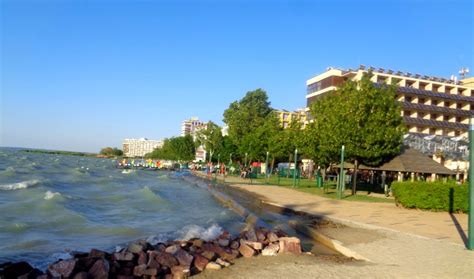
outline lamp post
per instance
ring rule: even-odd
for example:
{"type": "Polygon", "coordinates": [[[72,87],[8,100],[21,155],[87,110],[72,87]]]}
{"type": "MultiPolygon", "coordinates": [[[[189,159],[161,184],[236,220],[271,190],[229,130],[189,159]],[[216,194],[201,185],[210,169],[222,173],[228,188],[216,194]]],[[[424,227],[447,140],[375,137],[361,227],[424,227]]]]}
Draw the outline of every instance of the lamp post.
{"type": "Polygon", "coordinates": [[[244,166],[247,167],[247,158],[248,154],[246,151],[245,156],[245,161],[244,166]]]}
{"type": "Polygon", "coordinates": [[[468,208],[468,239],[467,248],[470,250],[474,250],[474,149],[474,116],[471,116],[470,120],[469,131],[469,177],[468,175],[469,183],[469,195],[468,199],[469,203],[468,208]]]}
{"type": "Polygon", "coordinates": [[[298,151],[299,150],[295,149],[294,160],[294,167],[293,182],[293,187],[297,186],[296,185],[296,179],[297,163],[297,157],[298,151]]]}
{"type": "Polygon", "coordinates": [[[229,160],[229,165],[233,164],[232,163],[232,155],[234,154],[230,153],[229,160]]]}
{"type": "Polygon", "coordinates": [[[340,173],[339,186],[336,188],[338,189],[337,194],[337,198],[340,199],[342,198],[342,194],[344,185],[344,155],[345,147],[346,146],[342,145],[341,150],[341,158],[340,169],[340,173]]]}
{"type": "Polygon", "coordinates": [[[265,170],[265,183],[268,184],[268,165],[269,153],[267,150],[266,155],[265,170]]]}

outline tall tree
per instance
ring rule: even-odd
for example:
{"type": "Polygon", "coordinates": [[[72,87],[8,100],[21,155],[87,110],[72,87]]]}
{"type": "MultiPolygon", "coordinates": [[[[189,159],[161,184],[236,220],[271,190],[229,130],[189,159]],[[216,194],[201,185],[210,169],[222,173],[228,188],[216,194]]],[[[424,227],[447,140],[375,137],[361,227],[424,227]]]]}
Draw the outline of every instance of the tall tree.
{"type": "Polygon", "coordinates": [[[192,161],[195,157],[195,148],[193,138],[189,135],[182,137],[174,137],[169,139],[165,139],[162,147],[156,149],[152,152],[146,155],[147,158],[161,159],[165,160],[186,161],[192,161]]]}
{"type": "MultiPolygon", "coordinates": [[[[219,153],[223,147],[223,138],[221,128],[210,120],[207,124],[206,129],[202,129],[196,133],[196,144],[204,146],[205,150],[215,158],[219,153]]],[[[213,158],[208,157],[212,161],[213,158]]]]}
{"type": "Polygon", "coordinates": [[[337,162],[341,146],[345,144],[346,158],[353,161],[355,166],[352,193],[355,194],[358,165],[361,163],[369,165],[377,165],[399,153],[405,128],[400,113],[400,106],[395,99],[396,86],[377,85],[370,81],[370,73],[357,82],[350,81],[345,82],[335,93],[325,97],[314,103],[310,110],[314,117],[314,127],[319,139],[318,154],[325,154],[330,161],[337,162]]]}
{"type": "Polygon", "coordinates": [[[229,127],[229,137],[237,148],[239,154],[242,158],[247,152],[249,159],[260,160],[265,156],[267,145],[266,133],[264,128],[263,128],[267,120],[267,116],[272,112],[266,91],[257,88],[257,90],[248,92],[241,100],[232,102],[229,107],[224,113],[224,121],[229,127]]]}

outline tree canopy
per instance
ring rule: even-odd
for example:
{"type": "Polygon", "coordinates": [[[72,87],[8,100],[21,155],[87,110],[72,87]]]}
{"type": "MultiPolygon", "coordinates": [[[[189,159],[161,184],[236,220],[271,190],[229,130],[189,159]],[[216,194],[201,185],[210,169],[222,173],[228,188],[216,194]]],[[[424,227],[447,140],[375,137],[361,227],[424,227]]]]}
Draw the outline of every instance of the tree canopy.
{"type": "Polygon", "coordinates": [[[117,148],[107,147],[100,149],[100,154],[106,156],[122,156],[123,154],[122,150],[121,150],[117,148]]]}
{"type": "Polygon", "coordinates": [[[237,148],[237,151],[241,158],[247,153],[249,160],[258,160],[263,158],[268,148],[268,140],[269,132],[275,128],[275,116],[271,114],[272,110],[266,91],[258,88],[257,90],[248,92],[241,100],[232,102],[229,107],[224,113],[224,121],[229,127],[229,138],[237,148]]]}
{"type": "MultiPolygon", "coordinates": [[[[317,138],[314,143],[318,146],[314,146],[313,156],[326,162],[337,162],[339,157],[341,145],[345,145],[345,153],[347,160],[353,160],[356,166],[360,163],[368,165],[377,165],[391,158],[399,153],[402,142],[402,137],[406,130],[400,112],[400,105],[395,100],[396,87],[392,85],[376,85],[370,79],[370,75],[365,75],[359,82],[347,81],[332,94],[323,97],[311,106],[311,112],[314,118],[314,123],[310,125],[308,133],[317,138]]],[[[353,190],[355,193],[355,183],[353,190]]]]}
{"type": "Polygon", "coordinates": [[[195,157],[195,146],[193,138],[189,135],[182,137],[176,137],[165,139],[162,148],[157,148],[152,152],[146,155],[147,158],[160,159],[166,160],[185,161],[192,161],[195,157]]]}

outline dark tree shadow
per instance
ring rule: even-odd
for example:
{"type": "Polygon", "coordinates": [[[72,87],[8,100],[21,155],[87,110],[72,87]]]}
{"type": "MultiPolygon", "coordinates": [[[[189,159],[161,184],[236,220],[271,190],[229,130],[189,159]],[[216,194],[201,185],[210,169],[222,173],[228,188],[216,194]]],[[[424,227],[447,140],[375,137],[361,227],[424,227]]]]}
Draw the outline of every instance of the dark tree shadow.
{"type": "Polygon", "coordinates": [[[468,239],[462,227],[454,214],[454,189],[452,188],[450,188],[449,195],[449,213],[452,220],[459,234],[462,239],[465,246],[467,247],[468,241],[468,239]]]}

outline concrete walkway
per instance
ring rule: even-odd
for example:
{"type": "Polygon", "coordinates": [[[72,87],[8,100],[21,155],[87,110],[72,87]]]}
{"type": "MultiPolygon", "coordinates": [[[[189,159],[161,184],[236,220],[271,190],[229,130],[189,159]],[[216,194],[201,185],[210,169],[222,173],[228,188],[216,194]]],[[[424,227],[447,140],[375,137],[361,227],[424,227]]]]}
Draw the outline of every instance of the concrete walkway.
{"type": "Polygon", "coordinates": [[[334,219],[341,220],[347,223],[363,224],[386,228],[407,233],[450,242],[464,246],[464,242],[467,235],[467,214],[450,214],[446,212],[435,212],[407,209],[401,208],[389,203],[374,203],[338,200],[324,198],[319,196],[301,192],[283,187],[272,186],[238,185],[231,186],[248,191],[261,196],[263,200],[296,210],[306,212],[317,215],[322,215],[334,219]]]}
{"type": "MultiPolygon", "coordinates": [[[[347,225],[366,229],[363,240],[357,239],[357,235],[350,235],[332,236],[336,239],[341,241],[343,245],[370,260],[370,264],[361,266],[345,265],[329,270],[323,267],[312,266],[313,272],[319,272],[321,276],[326,273],[326,278],[359,278],[363,277],[370,278],[474,278],[474,251],[467,250],[464,245],[463,240],[467,225],[467,214],[461,214],[450,215],[446,213],[404,209],[388,203],[374,203],[334,200],[278,186],[230,185],[259,196],[262,201],[295,210],[323,216],[347,225]]],[[[257,270],[254,278],[266,278],[257,270]]],[[[294,277],[306,278],[302,275],[294,277]]]]}

